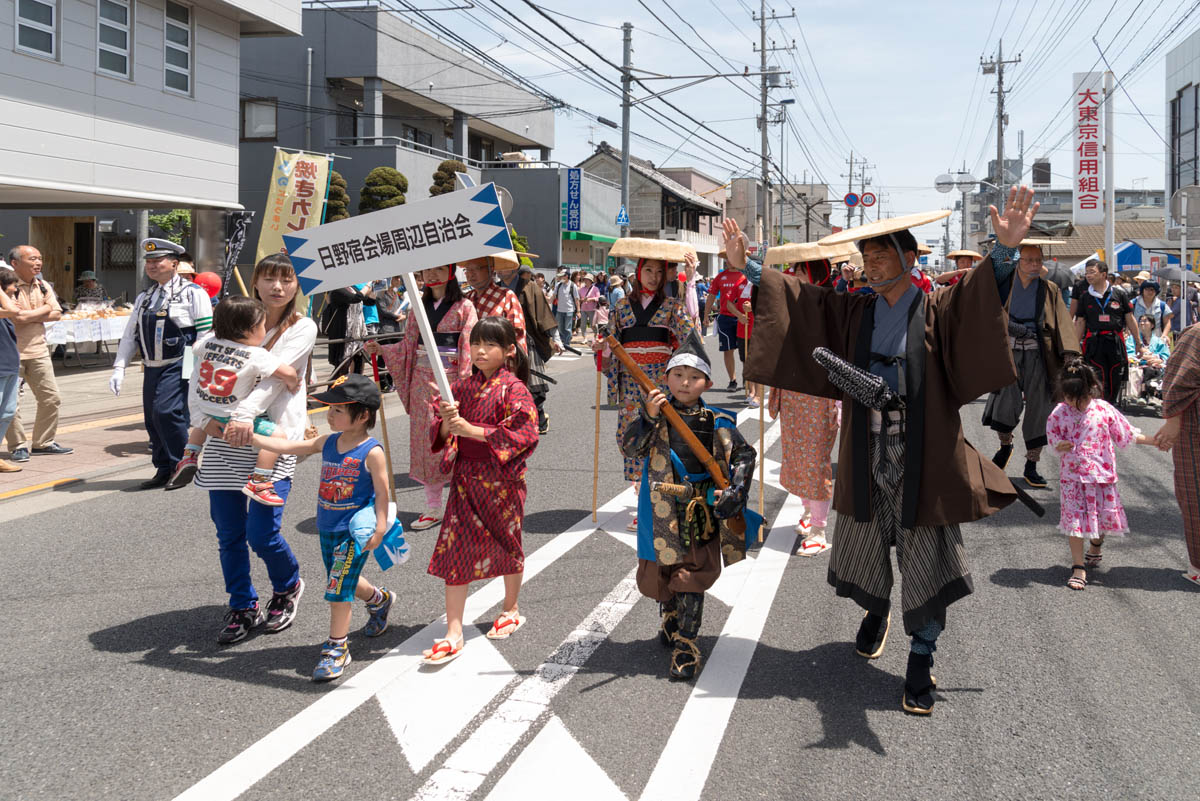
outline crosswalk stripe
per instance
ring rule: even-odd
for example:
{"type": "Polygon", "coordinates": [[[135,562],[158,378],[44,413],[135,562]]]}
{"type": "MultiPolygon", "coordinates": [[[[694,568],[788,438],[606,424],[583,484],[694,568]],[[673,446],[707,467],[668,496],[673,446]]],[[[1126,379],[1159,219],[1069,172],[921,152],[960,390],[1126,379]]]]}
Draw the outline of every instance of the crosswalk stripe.
{"type": "MultiPolygon", "coordinates": [[[[242,794],[372,697],[389,683],[420,668],[422,651],[437,637],[444,633],[445,616],[442,616],[304,709],[176,797],[176,801],[231,801],[242,794]]],[[[590,514],[526,558],[525,582],[530,580],[581,542],[612,517],[623,514],[632,501],[632,489],[628,488],[604,505],[598,512],[598,522],[592,523],[590,514]]],[[[464,618],[464,625],[470,625],[504,598],[503,580],[498,578],[488,582],[468,597],[464,618]]]]}

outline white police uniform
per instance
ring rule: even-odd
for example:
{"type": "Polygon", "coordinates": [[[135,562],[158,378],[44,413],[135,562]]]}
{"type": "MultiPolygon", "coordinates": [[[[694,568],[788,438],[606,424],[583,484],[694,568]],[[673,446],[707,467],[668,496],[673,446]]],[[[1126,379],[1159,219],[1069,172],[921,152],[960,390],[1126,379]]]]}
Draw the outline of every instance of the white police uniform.
{"type": "MultiPolygon", "coordinates": [[[[143,388],[143,412],[152,447],[152,461],[159,474],[149,484],[157,484],[158,479],[169,475],[183,455],[188,433],[187,383],[182,373],[185,352],[194,344],[199,334],[212,327],[212,305],[205,290],[177,275],[165,284],[158,284],[139,294],[135,300],[131,320],[122,337],[114,364],[112,390],[118,394],[124,370],[136,351],[141,354],[145,368],[143,388]]],[[[148,239],[141,243],[143,259],[167,254],[175,256],[184,251],[182,247],[168,240],[148,239]]]]}

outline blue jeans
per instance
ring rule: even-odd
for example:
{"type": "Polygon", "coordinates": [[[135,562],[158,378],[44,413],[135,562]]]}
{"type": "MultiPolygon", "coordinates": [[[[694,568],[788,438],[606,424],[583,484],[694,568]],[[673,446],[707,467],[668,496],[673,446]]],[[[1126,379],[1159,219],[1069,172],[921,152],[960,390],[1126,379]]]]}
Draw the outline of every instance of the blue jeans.
{"type": "Polygon", "coordinates": [[[556,318],[563,346],[571,344],[572,334],[572,330],[575,316],[574,313],[564,313],[556,312],[556,318]]]}
{"type": "MultiPolygon", "coordinates": [[[[252,501],[237,490],[211,490],[210,494],[210,516],[216,526],[221,566],[231,609],[248,609],[256,604],[258,595],[252,583],[248,545],[265,564],[274,592],[284,592],[293,586],[299,578],[299,565],[291,549],[280,532],[284,507],[271,507],[252,501]]],[[[291,489],[291,479],[281,479],[274,483],[276,493],[286,501],[291,489]]]]}
{"type": "Polygon", "coordinates": [[[0,440],[3,440],[11,422],[17,411],[19,399],[19,374],[0,378],[0,440]]]}

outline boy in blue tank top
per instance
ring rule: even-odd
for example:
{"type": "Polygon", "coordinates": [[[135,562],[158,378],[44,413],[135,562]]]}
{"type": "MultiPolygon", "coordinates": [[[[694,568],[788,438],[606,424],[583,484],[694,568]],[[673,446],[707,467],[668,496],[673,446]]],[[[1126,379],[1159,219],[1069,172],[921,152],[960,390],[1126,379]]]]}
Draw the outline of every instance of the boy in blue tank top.
{"type": "MultiPolygon", "coordinates": [[[[380,544],[388,528],[388,485],[385,455],[379,442],[367,433],[374,425],[382,397],[376,385],[364,376],[352,374],[339,378],[326,392],[312,394],[311,398],[329,405],[328,422],[333,432],[313,440],[280,442],[276,437],[268,440],[275,452],[302,455],[321,453],[322,461],[316,518],[327,579],[325,598],[331,605],[330,633],[313,674],[313,681],[329,681],[340,677],[351,661],[347,640],[354,597],[364,601],[370,616],[363,630],[365,636],[376,637],[384,633],[394,596],[388,590],[374,586],[360,575],[369,553],[380,544]],[[377,523],[372,537],[360,547],[350,532],[350,520],[358,511],[373,504],[377,523]]],[[[258,440],[267,439],[255,434],[255,445],[262,448],[258,440]]]]}

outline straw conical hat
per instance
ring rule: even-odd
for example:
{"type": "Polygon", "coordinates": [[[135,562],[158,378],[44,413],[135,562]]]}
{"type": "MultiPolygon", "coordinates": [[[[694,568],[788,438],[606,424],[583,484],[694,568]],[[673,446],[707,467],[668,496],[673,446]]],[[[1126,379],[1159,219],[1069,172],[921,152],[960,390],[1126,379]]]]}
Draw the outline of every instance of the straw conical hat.
{"type": "Polygon", "coordinates": [[[667,262],[682,263],[689,252],[696,257],[696,249],[690,244],[677,241],[627,237],[616,240],[609,252],[609,256],[615,258],[644,259],[655,259],[667,262]]]}
{"type": "Polygon", "coordinates": [[[832,248],[826,248],[814,242],[807,243],[791,243],[768,248],[765,261],[765,265],[788,264],[799,262],[819,261],[832,258],[832,248]]]}
{"type": "Polygon", "coordinates": [[[518,252],[514,250],[508,250],[499,252],[490,255],[491,265],[494,269],[498,269],[505,271],[519,267],[520,263],[520,257],[539,258],[538,254],[523,252],[518,252]]]}
{"type": "Polygon", "coordinates": [[[980,260],[983,258],[982,254],[972,250],[960,249],[951,252],[947,254],[947,260],[953,260],[963,256],[968,256],[975,260],[980,260]]]}
{"type": "Polygon", "coordinates": [[[848,261],[857,263],[861,267],[861,256],[855,244],[851,242],[847,242],[837,245],[827,246],[823,246],[829,254],[828,257],[833,264],[840,264],[848,261]],[[857,257],[858,261],[854,262],[857,257]]]}
{"type": "Polygon", "coordinates": [[[923,212],[886,219],[851,228],[830,235],[819,240],[820,245],[832,245],[862,240],[909,229],[935,222],[951,215],[952,211],[947,209],[923,212]]]}
{"type": "Polygon", "coordinates": [[[1028,238],[1022,240],[1018,245],[1023,246],[1027,245],[1034,246],[1044,246],[1062,244],[1066,244],[1066,240],[1060,240],[1041,238],[1028,238]]]}
{"type": "Polygon", "coordinates": [[[929,255],[933,252],[932,248],[927,245],[923,243],[917,243],[917,251],[919,255],[929,255]]]}

